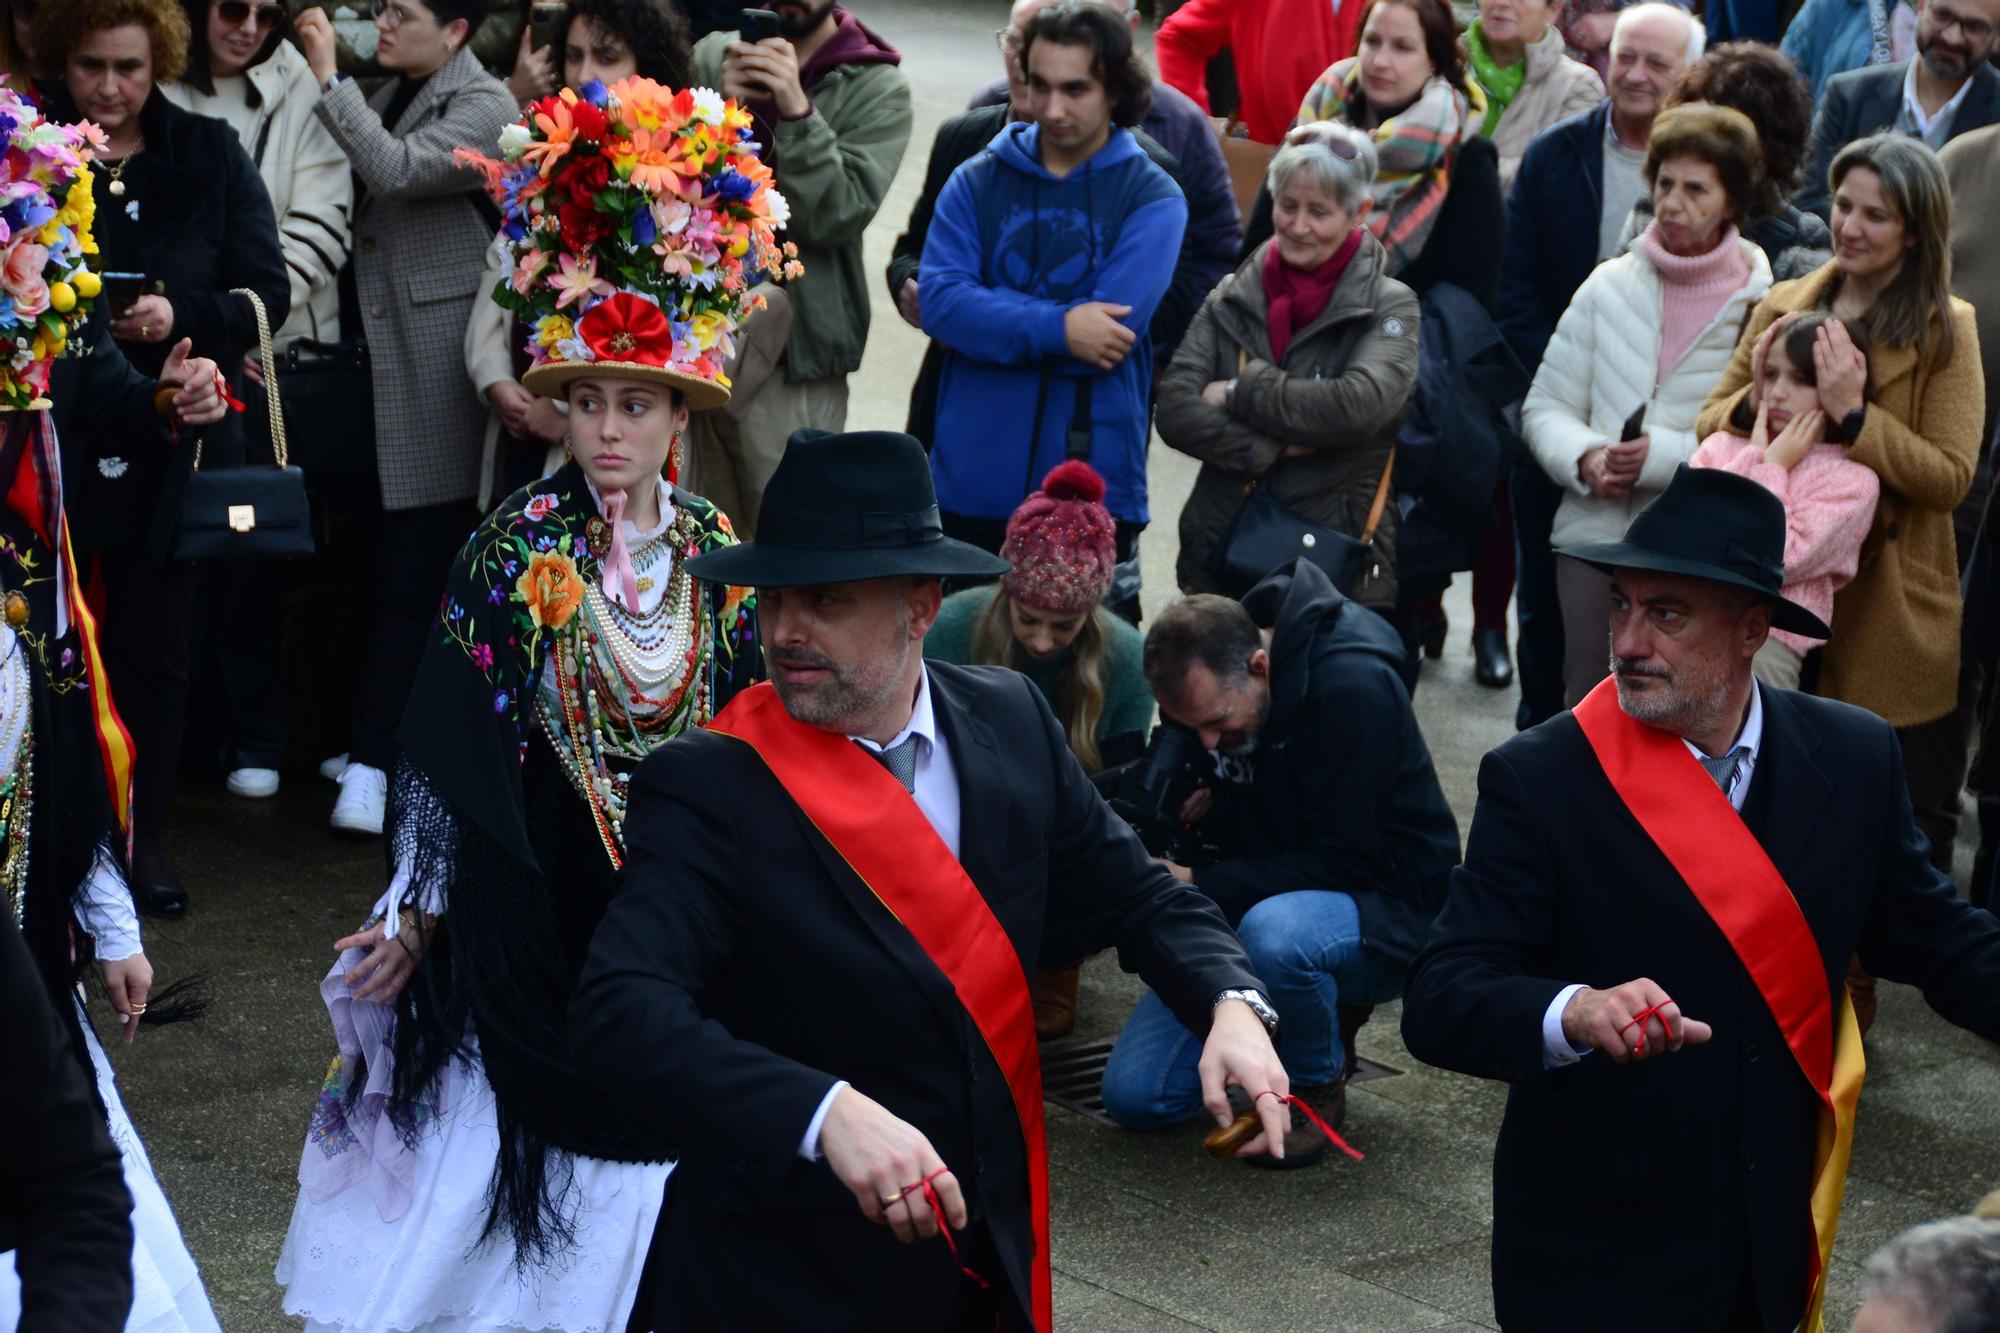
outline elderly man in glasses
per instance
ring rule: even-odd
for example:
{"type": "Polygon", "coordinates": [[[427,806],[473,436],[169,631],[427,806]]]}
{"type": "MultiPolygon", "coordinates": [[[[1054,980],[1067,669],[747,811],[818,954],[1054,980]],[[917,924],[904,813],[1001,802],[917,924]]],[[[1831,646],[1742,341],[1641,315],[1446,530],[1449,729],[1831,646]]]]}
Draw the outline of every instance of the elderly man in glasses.
{"type": "Polygon", "coordinates": [[[398,77],[370,97],[336,69],[336,41],[331,20],[317,7],[297,18],[299,37],[321,93],[313,110],[351,163],[359,190],[354,217],[356,287],[372,364],[375,449],[383,513],[373,591],[374,618],[349,753],[337,771],[342,792],[331,817],[335,830],[366,836],[381,833],[396,730],[452,557],[480,516],[476,508],[487,411],[465,373],[462,352],[465,329],[482,284],[485,250],[496,229],[475,173],[453,160],[457,145],[491,150],[519,109],[507,86],[484,71],[467,44],[488,10],[485,0],[376,0],[376,63],[398,77]]]}

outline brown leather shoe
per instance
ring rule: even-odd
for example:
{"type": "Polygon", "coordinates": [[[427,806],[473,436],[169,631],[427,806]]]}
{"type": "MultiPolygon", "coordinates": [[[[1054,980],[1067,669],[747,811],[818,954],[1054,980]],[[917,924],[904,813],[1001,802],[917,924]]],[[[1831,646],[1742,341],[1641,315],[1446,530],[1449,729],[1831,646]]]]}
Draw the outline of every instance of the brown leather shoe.
{"type": "Polygon", "coordinates": [[[1078,964],[1063,969],[1038,971],[1031,989],[1035,1025],[1038,1038],[1045,1041],[1064,1037],[1073,1030],[1077,1016],[1077,1002],[1080,968],[1078,964]]]}
{"type": "MultiPolygon", "coordinates": [[[[1249,1165],[1275,1170],[1298,1169],[1314,1165],[1324,1157],[1331,1145],[1325,1134],[1297,1107],[1290,1107],[1291,1123],[1284,1142],[1284,1157],[1279,1159],[1267,1154],[1260,1154],[1242,1159],[1249,1165]]],[[[1343,1126],[1346,1107],[1345,1093],[1346,1079],[1342,1078],[1330,1084],[1292,1087],[1292,1094],[1308,1103],[1323,1120],[1338,1132],[1343,1126]]]]}

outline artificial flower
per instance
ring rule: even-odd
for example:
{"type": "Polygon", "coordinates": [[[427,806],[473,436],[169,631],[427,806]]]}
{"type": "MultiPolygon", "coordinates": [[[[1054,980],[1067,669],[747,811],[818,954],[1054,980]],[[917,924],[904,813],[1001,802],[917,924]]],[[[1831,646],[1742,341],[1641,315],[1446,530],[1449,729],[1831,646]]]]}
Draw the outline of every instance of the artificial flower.
{"type": "Polygon", "coordinates": [[[561,273],[550,281],[559,294],[556,303],[556,309],[561,310],[592,295],[608,297],[615,291],[610,283],[598,277],[595,258],[577,259],[569,254],[560,258],[561,273]]]}

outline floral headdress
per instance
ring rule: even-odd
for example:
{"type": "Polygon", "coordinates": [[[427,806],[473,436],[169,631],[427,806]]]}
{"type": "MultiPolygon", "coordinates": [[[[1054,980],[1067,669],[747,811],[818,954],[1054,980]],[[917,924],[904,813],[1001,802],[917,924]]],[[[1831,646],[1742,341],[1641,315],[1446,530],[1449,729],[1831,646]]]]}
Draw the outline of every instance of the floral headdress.
{"type": "Polygon", "coordinates": [[[502,214],[502,232],[514,259],[514,273],[492,296],[520,317],[533,363],[522,381],[532,392],[555,397],[570,380],[604,374],[662,382],[681,391],[692,409],[718,406],[730,396],[723,365],[734,352],[733,331],[763,300],[750,294],[762,277],[798,273],[795,246],[777,243],[773,230],[787,222],[788,208],[758,156],[749,111],[707,89],[672,90],[646,78],[628,77],[607,88],[595,80],[533,103],[521,121],[501,131],[499,162],[460,149],[460,158],[481,170],[502,214]]]}
{"type": "Polygon", "coordinates": [[[48,408],[46,394],[52,361],[63,353],[73,332],[84,323],[101,289],[101,279],[86,266],[86,257],[98,253],[92,231],[94,208],[89,163],[103,141],[102,132],[88,122],[72,125],[51,121],[18,93],[0,83],[0,234],[0,379],[0,411],[48,408]]]}

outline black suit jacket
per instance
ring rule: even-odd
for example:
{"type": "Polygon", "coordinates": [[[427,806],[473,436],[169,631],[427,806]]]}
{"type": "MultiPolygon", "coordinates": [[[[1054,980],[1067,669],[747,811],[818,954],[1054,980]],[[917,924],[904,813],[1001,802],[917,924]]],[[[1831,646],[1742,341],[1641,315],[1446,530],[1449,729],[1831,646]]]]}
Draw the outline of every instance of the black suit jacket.
{"type": "MultiPolygon", "coordinates": [[[[1737,1291],[1750,1282],[1765,1329],[1792,1330],[1803,1310],[1809,1239],[1808,1207],[1818,1103],[1758,993],[1717,926],[1617,798],[1574,718],[1566,713],[1486,755],[1465,860],[1406,990],[1403,1029],[1410,1051],[1428,1063],[1513,1083],[1495,1157],[1494,1288],[1499,1322],[1510,1331],[1545,1329],[1698,1332],[1724,1329],[1737,1291]],[[1565,983],[1609,987],[1643,976],[1656,980],[1690,1017],[1714,1024],[1712,1041],[1623,1067],[1598,1054],[1547,1072],[1542,1068],[1542,1015],[1565,983]],[[1631,1286],[1634,1264],[1675,1275],[1671,1282],[1631,1286]]],[[[1872,973],[1921,986],[1929,1003],[1952,1022],[2000,1039],[2000,921],[1959,901],[1914,826],[1896,737],[1887,725],[1858,708],[1764,688],[1764,733],[1743,816],[1792,889],[1818,942],[1832,996],[1855,950],[1872,973]]]]}
{"type": "MultiPolygon", "coordinates": [[[[1899,117],[1909,61],[1886,65],[1865,67],[1837,74],[1825,83],[1813,123],[1807,178],[1796,200],[1798,207],[1826,218],[1831,215],[1827,172],[1840,149],[1857,139],[1894,128],[1899,117]]],[[[2000,121],[2000,72],[1982,60],[1973,71],[1971,84],[1950,125],[1948,139],[2000,121]]]]}
{"type": "MultiPolygon", "coordinates": [[[[1032,1243],[1023,1144],[1006,1082],[942,973],[816,831],[747,744],[700,731],[676,738],[639,768],[625,825],[628,861],[571,1003],[570,1029],[579,1064],[602,1091],[654,1116],[681,1148],[649,1262],[651,1305],[636,1312],[635,1329],[932,1328],[949,1319],[962,1282],[941,1241],[906,1247],[865,1218],[825,1162],[800,1158],[801,1139],[826,1092],[841,1078],[923,1132],[963,1184],[974,1222],[967,1232],[975,1257],[983,1250],[1010,1329],[1026,1328],[1032,1243]]],[[[1196,1034],[1205,1033],[1216,993],[1259,984],[1216,907],[1158,867],[1089,785],[1040,693],[1015,672],[928,663],[934,710],[961,787],[961,862],[1013,942],[1024,971],[1117,944],[1124,967],[1140,974],[1196,1034]]]]}
{"type": "Polygon", "coordinates": [[[66,1333],[123,1328],[131,1302],[132,1202],[123,1180],[121,1161],[76,1050],[51,1004],[40,972],[18,929],[8,920],[0,925],[0,1056],[9,1072],[0,1089],[0,1254],[12,1249],[22,1279],[20,1333],[66,1333]]]}
{"type": "Polygon", "coordinates": [[[1603,207],[1603,154],[1611,103],[1607,101],[1544,130],[1530,142],[1506,201],[1506,255],[1501,269],[1495,319],[1529,377],[1536,373],[1558,320],[1597,263],[1600,219],[1603,207]]]}

